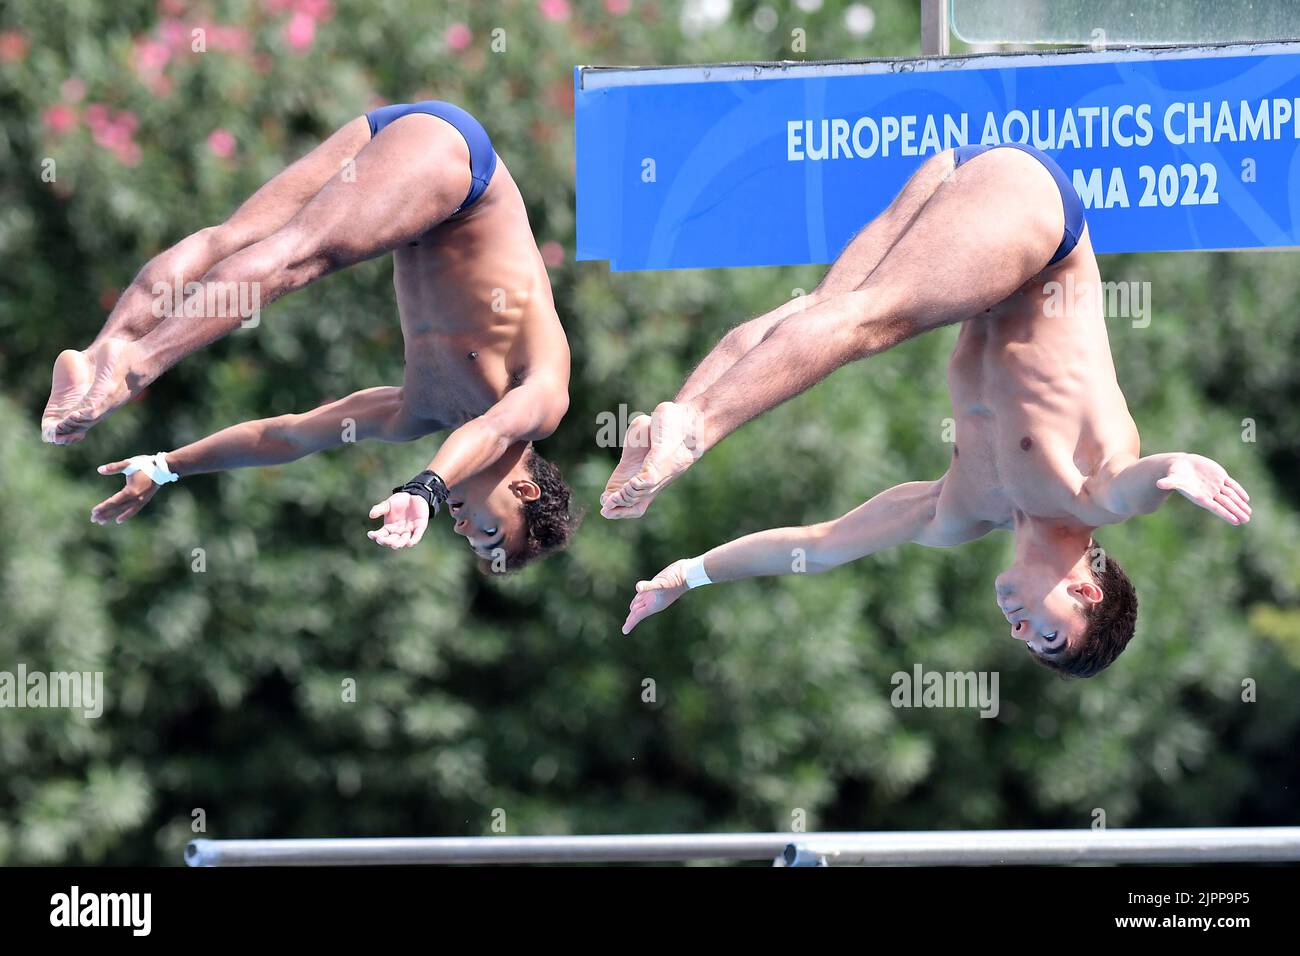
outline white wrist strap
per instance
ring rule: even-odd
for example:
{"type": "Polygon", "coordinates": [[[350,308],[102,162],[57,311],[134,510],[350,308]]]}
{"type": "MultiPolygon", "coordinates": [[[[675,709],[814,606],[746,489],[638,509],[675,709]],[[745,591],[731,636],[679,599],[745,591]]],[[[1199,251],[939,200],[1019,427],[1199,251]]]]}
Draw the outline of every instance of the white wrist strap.
{"type": "Polygon", "coordinates": [[[176,481],[181,477],[170,471],[164,453],[160,452],[154,455],[139,455],[128,459],[128,467],[121,473],[127,477],[137,472],[143,472],[158,485],[176,481]]]}
{"type": "Polygon", "coordinates": [[[692,589],[713,583],[707,574],[704,567],[704,558],[700,556],[686,560],[684,570],[685,582],[688,589],[692,589]]]}

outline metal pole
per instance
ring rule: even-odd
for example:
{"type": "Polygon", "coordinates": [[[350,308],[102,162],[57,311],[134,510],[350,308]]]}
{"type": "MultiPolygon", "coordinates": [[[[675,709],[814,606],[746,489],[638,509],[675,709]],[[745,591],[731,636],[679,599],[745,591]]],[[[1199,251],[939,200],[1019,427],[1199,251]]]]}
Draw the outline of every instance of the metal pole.
{"type": "Polygon", "coordinates": [[[786,865],[849,864],[940,865],[1008,865],[1090,863],[1199,863],[1300,861],[1300,827],[1224,828],[915,832],[848,834],[810,834],[788,846],[783,857],[786,865]]]}
{"type": "Polygon", "coordinates": [[[568,836],[263,840],[194,840],[186,847],[185,860],[192,866],[477,864],[659,862],[681,862],[691,860],[772,860],[781,856],[789,842],[800,835],[791,833],[753,833],[745,834],[568,836]]]}
{"type": "Polygon", "coordinates": [[[1300,861],[1300,827],[1252,828],[972,831],[795,834],[787,833],[340,839],[274,840],[195,840],[186,848],[186,862],[192,866],[603,863],[769,860],[777,857],[786,865],[837,864],[958,865],[1101,863],[1263,862],[1300,861]]]}
{"type": "Polygon", "coordinates": [[[949,0],[921,0],[921,36],[922,54],[926,56],[947,56],[949,52],[949,0]]]}

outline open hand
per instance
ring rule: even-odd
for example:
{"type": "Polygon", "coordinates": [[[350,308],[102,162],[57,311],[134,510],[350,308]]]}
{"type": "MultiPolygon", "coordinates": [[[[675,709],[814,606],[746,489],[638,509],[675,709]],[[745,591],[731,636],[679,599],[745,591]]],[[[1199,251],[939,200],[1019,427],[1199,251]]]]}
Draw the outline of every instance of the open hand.
{"type": "Polygon", "coordinates": [[[382,546],[396,550],[413,546],[419,543],[428,527],[430,515],[429,506],[423,498],[404,492],[395,492],[387,500],[374,505],[369,514],[370,519],[385,518],[383,528],[366,532],[369,538],[382,546]]]}
{"type": "MultiPolygon", "coordinates": [[[[93,523],[103,525],[112,522],[119,524],[134,516],[151,500],[160,486],[145,472],[137,471],[125,477],[125,487],[116,494],[101,502],[92,509],[90,517],[93,523]]],[[[100,466],[97,470],[102,475],[122,474],[131,464],[129,459],[100,466]]]]}
{"type": "Polygon", "coordinates": [[[678,560],[664,569],[650,581],[639,581],[636,586],[637,595],[630,604],[629,613],[622,627],[622,634],[628,634],[644,619],[668,607],[688,590],[685,578],[685,560],[678,560]]]}
{"type": "Polygon", "coordinates": [[[1245,524],[1250,520],[1252,510],[1249,504],[1249,496],[1241,485],[1230,476],[1222,466],[1209,458],[1192,454],[1183,454],[1171,462],[1166,476],[1157,481],[1157,488],[1167,491],[1177,491],[1189,500],[1233,525],[1245,524]]]}

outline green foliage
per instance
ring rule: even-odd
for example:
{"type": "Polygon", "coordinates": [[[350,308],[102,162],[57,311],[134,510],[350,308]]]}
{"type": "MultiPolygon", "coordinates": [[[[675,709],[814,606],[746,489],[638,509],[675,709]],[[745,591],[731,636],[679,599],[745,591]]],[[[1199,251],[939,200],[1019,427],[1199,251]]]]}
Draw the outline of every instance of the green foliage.
{"type": "Polygon", "coordinates": [[[160,248],[224,217],[265,179],[377,100],[450,99],[480,115],[525,194],[537,240],[573,250],[572,64],[653,63],[907,55],[918,52],[916,4],[875,0],[875,31],[859,40],[842,29],[842,1],[808,13],[785,3],[770,33],[753,25],[758,2],[735,2],[727,28],[684,33],[678,3],[636,1],[625,16],[583,0],[554,22],[534,3],[339,0],[302,49],[289,42],[292,2],[8,2],[0,26],[28,40],[0,69],[0,333],[0,607],[0,670],[103,670],[109,704],[97,721],[66,710],[0,710],[0,862],[178,862],[198,807],[212,836],[486,834],[499,807],[513,833],[789,828],[796,807],[819,829],[1086,826],[1100,807],[1111,825],[1285,823],[1300,809],[1294,752],[1300,725],[1300,563],[1296,501],[1300,273],[1283,254],[1113,257],[1105,277],[1152,282],[1154,318],[1149,328],[1110,324],[1119,377],[1149,451],[1189,448],[1220,459],[1252,492],[1256,521],[1236,530],[1181,502],[1100,536],[1140,588],[1140,634],[1114,668],[1090,682],[1058,681],[1006,638],[990,592],[992,573],[1010,559],[1005,536],[942,552],[905,547],[824,576],[746,582],[693,594],[625,639],[618,632],[635,580],[754,528],[827,519],[897,481],[941,474],[949,329],[847,370],[727,440],[638,522],[605,523],[593,512],[615,453],[596,446],[597,414],[663,401],[726,329],[818,281],[811,268],[611,275],[604,264],[566,262],[551,275],[574,350],[574,403],[562,430],[544,445],[593,513],[570,552],[507,580],[483,579],[443,527],[410,552],[381,551],[365,538],[367,508],[432,449],[360,445],[290,466],[199,478],[165,489],[140,517],[121,527],[93,527],[86,515],[111,484],[92,470],[105,460],[177,445],[235,421],[308,408],[357,388],[400,381],[402,354],[387,260],[350,269],[273,305],[261,323],[185,361],[74,449],[41,445],[36,425],[56,352],[88,342],[134,271],[160,248]],[[929,670],[997,670],[1003,706],[995,721],[961,710],[895,710],[889,677],[919,661],[929,670]],[[239,28],[199,55],[178,49],[159,71],[140,66],[171,23],[239,28]],[[92,103],[136,118],[130,146],[87,124],[92,103]],[[208,140],[219,129],[234,137],[229,159],[208,140]],[[447,41],[457,22],[472,33],[464,50],[447,41]],[[807,52],[790,51],[793,28],[807,31],[807,52]],[[1257,683],[1258,703],[1242,703],[1244,679],[1257,683]],[[1257,441],[1242,442],[1243,418],[1255,421],[1257,441]],[[60,103],[76,120],[57,132],[60,103]]]}

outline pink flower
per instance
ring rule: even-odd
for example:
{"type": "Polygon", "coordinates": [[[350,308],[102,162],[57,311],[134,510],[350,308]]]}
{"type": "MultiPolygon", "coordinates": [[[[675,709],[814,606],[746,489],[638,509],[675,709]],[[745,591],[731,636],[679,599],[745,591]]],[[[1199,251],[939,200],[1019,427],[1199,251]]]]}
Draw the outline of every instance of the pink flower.
{"type": "Polygon", "coordinates": [[[540,251],[545,265],[549,268],[557,268],[563,265],[566,259],[566,254],[565,250],[558,242],[552,241],[548,241],[541,246],[540,251]]]}
{"type": "Polygon", "coordinates": [[[210,28],[209,33],[210,44],[213,49],[239,53],[248,50],[251,45],[248,32],[241,27],[216,25],[210,28]]]}
{"type": "Polygon", "coordinates": [[[141,157],[141,150],[132,138],[139,125],[137,116],[128,110],[114,114],[102,104],[93,103],[86,106],[85,117],[95,142],[112,153],[124,164],[130,166],[136,165],[141,157]]]}
{"type": "Polygon", "coordinates": [[[160,22],[158,34],[162,42],[173,52],[184,49],[189,50],[191,41],[190,32],[184,23],[177,19],[171,18],[165,18],[160,22]]]}
{"type": "Polygon", "coordinates": [[[77,122],[76,110],[65,104],[58,104],[47,109],[43,117],[44,125],[57,136],[66,133],[76,126],[77,122]]]}
{"type": "Polygon", "coordinates": [[[134,62],[137,74],[146,74],[160,72],[171,59],[172,51],[168,44],[150,39],[139,39],[134,46],[134,62]]]}
{"type": "Polygon", "coordinates": [[[304,50],[312,45],[315,37],[316,25],[315,19],[301,12],[296,12],[286,26],[284,31],[286,39],[290,46],[299,50],[304,50]]]}
{"type": "Polygon", "coordinates": [[[466,49],[472,40],[472,32],[465,24],[457,22],[448,27],[444,35],[444,41],[449,48],[457,51],[466,49]]]}
{"type": "Polygon", "coordinates": [[[330,20],[334,12],[331,0],[295,0],[290,6],[298,12],[315,20],[323,22],[330,20]]]}
{"type": "Polygon", "coordinates": [[[85,117],[88,124],[92,129],[107,124],[108,110],[103,104],[95,103],[90,103],[86,108],[85,113],[85,117]]]}
{"type": "Polygon", "coordinates": [[[627,14],[631,8],[631,0],[605,0],[605,8],[608,13],[615,16],[621,16],[627,14]]]}
{"type": "Polygon", "coordinates": [[[223,159],[229,158],[234,152],[236,144],[234,136],[227,130],[223,128],[217,128],[212,131],[207,138],[207,144],[212,153],[223,159]]]}
{"type": "Polygon", "coordinates": [[[11,63],[23,61],[29,48],[29,41],[25,34],[16,30],[0,31],[0,62],[11,63]]]}
{"type": "Polygon", "coordinates": [[[554,22],[566,20],[570,14],[570,8],[568,0],[539,0],[538,8],[543,17],[554,22]]]}

